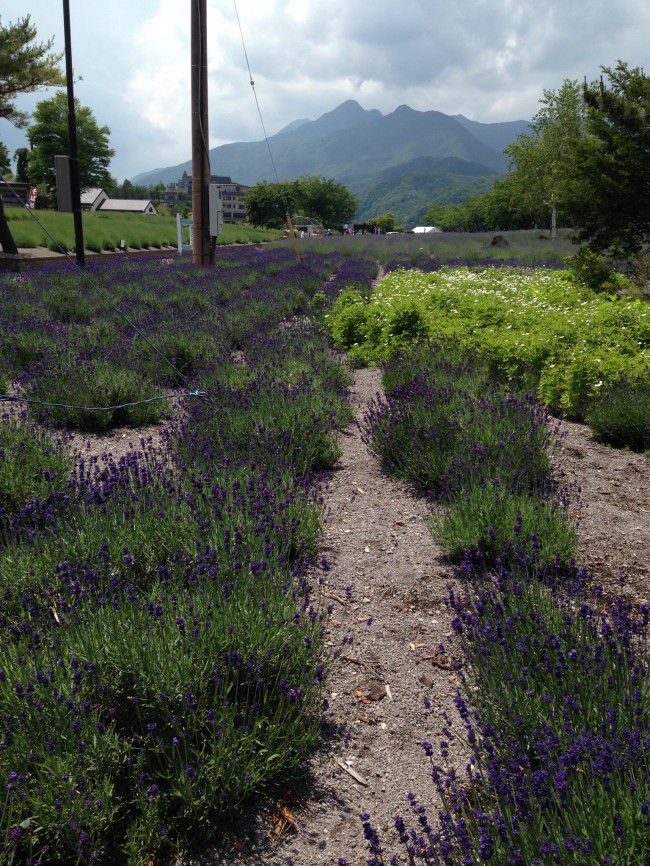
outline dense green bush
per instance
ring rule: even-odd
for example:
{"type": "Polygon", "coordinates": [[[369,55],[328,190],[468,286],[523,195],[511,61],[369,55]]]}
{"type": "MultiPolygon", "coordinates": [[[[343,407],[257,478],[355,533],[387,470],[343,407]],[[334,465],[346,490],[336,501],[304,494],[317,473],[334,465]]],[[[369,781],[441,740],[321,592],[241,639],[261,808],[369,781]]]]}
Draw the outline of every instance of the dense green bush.
{"type": "Polygon", "coordinates": [[[422,336],[450,339],[469,355],[481,352],[492,370],[508,377],[514,383],[536,391],[540,400],[555,412],[581,420],[601,389],[608,390],[624,379],[635,386],[650,380],[650,311],[643,300],[595,293],[566,272],[505,268],[471,269],[458,267],[427,274],[415,271],[396,271],[383,279],[367,303],[359,293],[342,293],[327,321],[337,346],[348,350],[355,363],[375,363],[391,357],[422,336]]]}
{"type": "Polygon", "coordinates": [[[626,445],[635,450],[642,451],[650,448],[650,385],[630,385],[623,382],[613,389],[607,390],[591,403],[586,416],[586,420],[600,441],[619,447],[626,445]]]}
{"type": "Polygon", "coordinates": [[[451,560],[459,561],[466,550],[481,548],[489,561],[502,554],[509,539],[521,537],[528,540],[535,535],[539,542],[539,557],[542,562],[547,562],[559,556],[565,561],[570,560],[577,548],[577,533],[563,510],[539,497],[523,494],[514,494],[490,484],[476,484],[453,499],[441,513],[433,516],[431,525],[434,536],[451,560]]]}
{"type": "Polygon", "coordinates": [[[32,391],[33,399],[49,403],[64,403],[64,406],[34,406],[34,413],[38,419],[56,425],[65,425],[92,432],[104,432],[112,428],[122,426],[137,427],[158,423],[168,410],[168,400],[139,403],[161,393],[160,388],[132,371],[100,362],[96,364],[83,365],[79,363],[77,367],[65,366],[38,379],[32,391]],[[99,411],[94,407],[113,407],[99,411]]]}

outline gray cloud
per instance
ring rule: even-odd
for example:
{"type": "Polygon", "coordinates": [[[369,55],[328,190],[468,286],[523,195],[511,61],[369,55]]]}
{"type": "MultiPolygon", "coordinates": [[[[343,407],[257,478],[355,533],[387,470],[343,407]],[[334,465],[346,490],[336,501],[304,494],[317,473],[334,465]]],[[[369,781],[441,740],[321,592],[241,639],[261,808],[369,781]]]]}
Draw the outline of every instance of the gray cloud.
{"type": "MultiPolygon", "coordinates": [[[[542,89],[558,87],[564,78],[595,77],[601,64],[613,64],[619,57],[637,65],[648,65],[647,34],[650,23],[650,6],[643,0],[463,0],[454,4],[421,0],[368,0],[364,3],[334,0],[238,0],[254,76],[270,132],[301,116],[315,117],[349,97],[386,112],[404,102],[419,110],[436,109],[491,121],[532,116],[542,89]]],[[[84,78],[77,87],[80,100],[92,106],[99,121],[110,125],[116,154],[112,170],[120,177],[189,157],[189,39],[188,4],[170,0],[103,0],[102,5],[72,0],[75,65],[84,78]]],[[[261,137],[232,8],[225,0],[209,0],[210,122],[212,144],[261,137]]],[[[60,47],[62,42],[59,4],[44,0],[30,0],[30,11],[42,35],[54,34],[60,47]]],[[[13,4],[0,0],[0,16],[5,20],[16,16],[13,4]]],[[[16,146],[5,121],[0,121],[0,139],[16,146]]],[[[26,108],[33,107],[34,99],[24,99],[26,108]]]]}

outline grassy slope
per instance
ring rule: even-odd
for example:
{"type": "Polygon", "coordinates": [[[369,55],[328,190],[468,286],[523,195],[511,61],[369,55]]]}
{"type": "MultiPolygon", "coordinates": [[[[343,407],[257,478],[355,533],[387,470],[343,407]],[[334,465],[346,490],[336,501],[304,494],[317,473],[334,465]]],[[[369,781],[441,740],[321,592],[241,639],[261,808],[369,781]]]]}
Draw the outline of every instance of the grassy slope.
{"type": "MultiPolygon", "coordinates": [[[[175,245],[177,241],[175,217],[134,214],[83,213],[85,246],[94,251],[115,249],[123,239],[130,248],[159,247],[165,245],[175,245]]],[[[43,246],[53,249],[58,249],[38,224],[26,211],[15,208],[7,208],[6,212],[14,239],[19,248],[43,246]]],[[[58,243],[69,249],[74,249],[73,222],[70,214],[43,210],[35,214],[58,243]]],[[[257,242],[276,238],[278,232],[244,226],[224,225],[224,233],[220,239],[220,243],[257,242]]]]}

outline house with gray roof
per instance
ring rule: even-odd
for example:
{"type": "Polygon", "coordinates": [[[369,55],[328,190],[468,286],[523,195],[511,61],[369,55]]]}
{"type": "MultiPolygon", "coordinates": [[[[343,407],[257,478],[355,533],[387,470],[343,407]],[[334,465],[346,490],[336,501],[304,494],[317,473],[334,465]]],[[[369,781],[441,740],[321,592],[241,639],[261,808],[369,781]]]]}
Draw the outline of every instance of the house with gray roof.
{"type": "Polygon", "coordinates": [[[81,207],[82,211],[97,211],[108,198],[108,197],[104,190],[100,188],[89,188],[82,191],[80,197],[81,207]]]}
{"type": "Polygon", "coordinates": [[[113,212],[138,213],[152,215],[156,215],[157,211],[153,203],[150,199],[112,199],[106,198],[102,203],[99,209],[102,212],[113,212]]]}

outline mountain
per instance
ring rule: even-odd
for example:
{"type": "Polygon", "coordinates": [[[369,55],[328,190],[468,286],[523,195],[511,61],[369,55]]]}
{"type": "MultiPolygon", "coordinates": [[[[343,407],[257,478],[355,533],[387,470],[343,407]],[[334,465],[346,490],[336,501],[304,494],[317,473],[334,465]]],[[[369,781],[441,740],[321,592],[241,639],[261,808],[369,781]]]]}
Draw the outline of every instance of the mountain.
{"type": "Polygon", "coordinates": [[[420,224],[423,216],[434,204],[446,204],[460,202],[473,195],[489,191],[497,172],[481,164],[453,157],[439,158],[421,157],[383,171],[373,183],[360,192],[361,205],[357,216],[361,222],[380,214],[391,211],[407,229],[420,224]]]}
{"type": "MultiPolygon", "coordinates": [[[[420,213],[426,195],[470,195],[474,188],[484,188],[489,184],[485,179],[506,170],[503,149],[528,127],[525,121],[490,124],[479,123],[458,115],[454,117],[435,111],[417,111],[404,104],[386,115],[375,109],[367,110],[354,100],[348,100],[315,120],[300,119],[289,124],[269,139],[278,173],[282,179],[294,179],[304,175],[323,175],[346,183],[361,199],[360,215],[366,215],[381,202],[394,200],[402,203],[394,210],[399,218],[409,221],[413,214],[420,213]]],[[[266,141],[228,143],[210,150],[212,173],[231,176],[240,183],[251,185],[259,180],[275,180],[266,141]]],[[[191,172],[190,161],[178,165],[141,173],[132,179],[137,184],[169,183],[177,181],[185,171],[191,172]]],[[[440,200],[428,198],[426,210],[440,200]]]]}
{"type": "Polygon", "coordinates": [[[481,142],[492,149],[501,152],[520,135],[530,133],[529,122],[521,120],[492,123],[482,123],[468,119],[461,114],[453,117],[481,142]]]}

